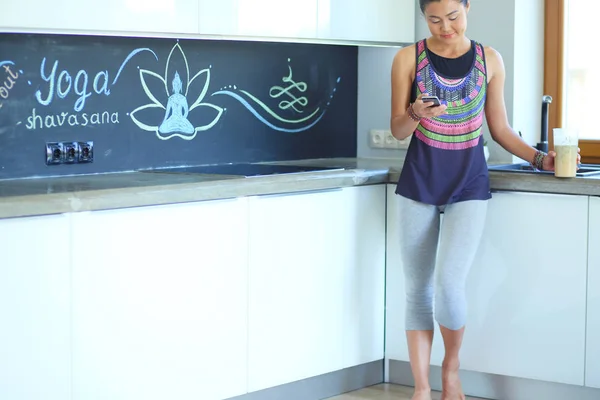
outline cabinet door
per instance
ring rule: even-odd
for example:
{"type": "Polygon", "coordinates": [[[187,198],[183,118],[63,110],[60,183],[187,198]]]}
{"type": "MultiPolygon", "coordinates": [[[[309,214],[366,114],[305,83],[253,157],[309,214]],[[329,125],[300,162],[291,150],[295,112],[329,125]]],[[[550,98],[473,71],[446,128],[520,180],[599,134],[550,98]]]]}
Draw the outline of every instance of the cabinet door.
{"type": "MultiPolygon", "coordinates": [[[[489,206],[483,239],[467,283],[470,316],[465,334],[462,356],[462,366],[469,370],[577,385],[583,385],[584,370],[587,246],[588,196],[515,193],[494,193],[489,206]]],[[[440,346],[437,359],[441,363],[442,358],[440,346]]]]}
{"type": "Polygon", "coordinates": [[[399,219],[399,206],[398,197],[395,193],[396,185],[388,184],[387,189],[386,258],[386,313],[385,356],[386,360],[409,361],[407,344],[405,336],[405,293],[403,267],[401,260],[401,253],[399,249],[400,238],[399,225],[401,222],[399,219]]]}
{"type": "Polygon", "coordinates": [[[342,193],[343,215],[335,222],[340,240],[335,255],[344,275],[342,314],[344,318],[342,322],[343,368],[352,367],[384,358],[385,296],[385,194],[386,190],[384,185],[345,188],[342,193]]]}
{"type": "Polygon", "coordinates": [[[0,397],[9,400],[63,400],[71,398],[70,307],[70,219],[65,215],[28,218],[0,219],[0,238],[2,257],[0,268],[0,397]]]}
{"type": "Polygon", "coordinates": [[[362,0],[318,0],[318,37],[324,39],[332,39],[400,43],[413,43],[415,35],[415,0],[379,0],[375,2],[369,2],[362,0]]]}
{"type": "Polygon", "coordinates": [[[112,32],[198,33],[198,5],[197,0],[109,0],[90,2],[77,2],[69,0],[40,1],[34,0],[22,0],[19,4],[4,8],[0,14],[0,26],[14,28],[29,28],[63,30],[84,30],[112,32]]]}
{"type": "Polygon", "coordinates": [[[298,38],[315,38],[317,34],[317,0],[222,0],[217,2],[210,0],[199,0],[199,28],[201,34],[229,35],[298,38]]]}
{"type": "Polygon", "coordinates": [[[589,225],[588,288],[587,289],[588,300],[587,311],[587,323],[586,370],[585,385],[591,387],[600,388],[600,246],[598,245],[600,242],[600,198],[596,197],[590,197],[590,210],[589,225]]]}
{"type": "Polygon", "coordinates": [[[78,214],[74,220],[73,285],[73,383],[75,400],[184,399],[218,400],[246,393],[247,337],[247,200],[229,200],[129,209],[78,214]]]}
{"type": "Polygon", "coordinates": [[[250,203],[249,390],[254,391],[315,376],[383,358],[384,294],[384,231],[385,227],[384,186],[373,186],[311,193],[252,198],[250,203]]]}
{"type": "MultiPolygon", "coordinates": [[[[474,371],[578,385],[582,385],[584,374],[587,240],[588,198],[583,196],[512,193],[495,193],[490,201],[482,242],[467,281],[468,317],[461,355],[461,368],[474,371]]],[[[389,214],[387,282],[388,340],[386,354],[387,358],[408,361],[408,352],[404,331],[404,282],[399,252],[397,248],[398,235],[395,226],[396,205],[389,190],[388,204],[392,207],[389,214]]],[[[441,365],[445,349],[437,325],[432,353],[432,365],[441,365]]]]}

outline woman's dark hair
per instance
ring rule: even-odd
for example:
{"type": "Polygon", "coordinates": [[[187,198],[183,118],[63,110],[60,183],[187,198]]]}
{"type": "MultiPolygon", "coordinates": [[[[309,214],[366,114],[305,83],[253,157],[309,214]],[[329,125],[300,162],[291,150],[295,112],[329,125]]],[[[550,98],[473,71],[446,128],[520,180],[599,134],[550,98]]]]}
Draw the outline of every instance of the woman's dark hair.
{"type": "MultiPolygon", "coordinates": [[[[420,8],[423,14],[425,11],[425,9],[427,5],[433,2],[438,2],[441,0],[419,0],[420,8]]],[[[469,1],[470,0],[454,0],[460,2],[466,7],[469,1]]]]}

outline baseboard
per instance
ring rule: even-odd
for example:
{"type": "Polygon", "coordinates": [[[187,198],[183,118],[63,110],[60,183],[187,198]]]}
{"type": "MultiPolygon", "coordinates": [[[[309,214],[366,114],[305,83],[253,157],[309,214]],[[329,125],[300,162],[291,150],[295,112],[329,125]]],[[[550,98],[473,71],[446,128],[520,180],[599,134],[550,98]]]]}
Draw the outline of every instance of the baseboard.
{"type": "MultiPolygon", "coordinates": [[[[464,391],[467,395],[481,398],[497,400],[600,400],[600,389],[596,389],[578,386],[496,375],[467,371],[461,371],[461,379],[464,391]]],[[[411,386],[415,386],[409,363],[404,361],[388,360],[388,369],[389,383],[411,386]]],[[[441,390],[441,368],[433,365],[430,370],[430,378],[432,389],[441,390]]]]}
{"type": "Polygon", "coordinates": [[[380,360],[365,364],[306,379],[243,395],[228,399],[231,400],[318,400],[334,396],[351,391],[378,384],[383,382],[384,361],[380,360]]]}

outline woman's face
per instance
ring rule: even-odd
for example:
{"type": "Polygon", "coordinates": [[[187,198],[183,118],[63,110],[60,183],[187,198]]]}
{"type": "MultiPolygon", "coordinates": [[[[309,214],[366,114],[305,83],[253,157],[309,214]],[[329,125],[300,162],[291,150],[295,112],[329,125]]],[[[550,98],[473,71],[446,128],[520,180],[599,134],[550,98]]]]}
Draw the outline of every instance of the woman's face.
{"type": "Polygon", "coordinates": [[[425,8],[424,15],[426,19],[431,33],[434,37],[442,42],[452,43],[459,40],[463,37],[467,27],[467,16],[470,5],[470,1],[465,8],[462,1],[458,0],[441,0],[429,3],[425,8]]]}

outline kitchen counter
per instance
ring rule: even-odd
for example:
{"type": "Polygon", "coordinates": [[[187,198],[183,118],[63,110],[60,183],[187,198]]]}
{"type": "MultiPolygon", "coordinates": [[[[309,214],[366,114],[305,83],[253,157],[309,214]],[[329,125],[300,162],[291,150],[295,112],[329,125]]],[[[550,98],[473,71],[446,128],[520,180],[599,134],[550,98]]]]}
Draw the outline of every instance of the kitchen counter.
{"type": "MultiPolygon", "coordinates": [[[[166,204],[232,198],[246,196],[317,190],[340,187],[398,182],[403,159],[336,158],[298,161],[293,161],[288,164],[346,168],[339,170],[248,177],[173,173],[163,172],[134,172],[62,177],[8,180],[0,181],[0,218],[16,217],[166,204]]],[[[490,171],[491,190],[519,191],[600,196],[600,176],[560,180],[550,175],[490,171]]]]}

